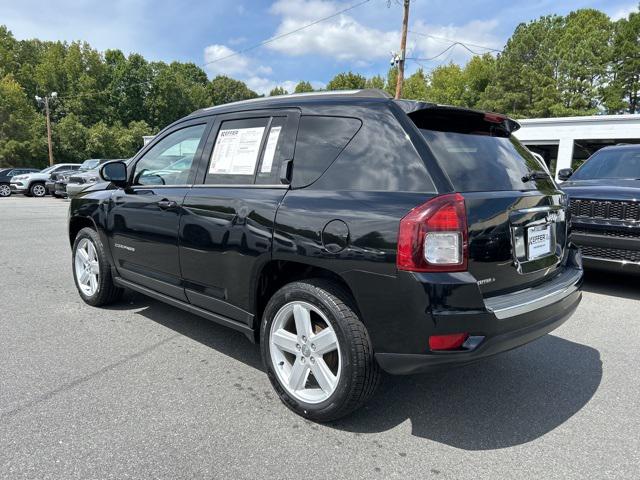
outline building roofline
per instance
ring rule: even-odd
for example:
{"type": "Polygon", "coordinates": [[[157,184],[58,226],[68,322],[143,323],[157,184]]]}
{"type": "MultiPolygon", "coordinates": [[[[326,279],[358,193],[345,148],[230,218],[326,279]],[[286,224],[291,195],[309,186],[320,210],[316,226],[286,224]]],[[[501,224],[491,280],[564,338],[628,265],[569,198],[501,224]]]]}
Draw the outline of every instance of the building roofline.
{"type": "Polygon", "coordinates": [[[608,121],[619,121],[621,122],[630,120],[640,122],[640,114],[621,114],[617,115],[597,115],[585,116],[563,117],[538,118],[522,119],[516,120],[522,125],[530,125],[534,124],[538,125],[543,124],[574,123],[590,123],[608,121]]]}

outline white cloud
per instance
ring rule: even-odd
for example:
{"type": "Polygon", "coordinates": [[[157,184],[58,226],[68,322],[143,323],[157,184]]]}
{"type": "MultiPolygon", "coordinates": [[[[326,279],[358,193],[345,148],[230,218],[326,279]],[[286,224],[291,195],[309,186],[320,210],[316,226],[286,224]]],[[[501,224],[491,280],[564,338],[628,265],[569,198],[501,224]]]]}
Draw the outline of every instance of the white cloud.
{"type": "Polygon", "coordinates": [[[638,12],[639,9],[637,1],[628,5],[619,7],[614,11],[610,15],[611,19],[615,21],[624,18],[628,18],[629,14],[633,12],[638,12]]]}
{"type": "Polygon", "coordinates": [[[273,72],[271,66],[256,64],[255,60],[230,48],[225,45],[216,44],[205,47],[204,54],[205,67],[210,74],[215,75],[219,74],[233,76],[247,76],[256,74],[269,75],[273,72]]]}
{"type": "MultiPolygon", "coordinates": [[[[310,54],[326,56],[341,61],[356,61],[364,64],[390,56],[389,51],[398,49],[399,31],[385,31],[363,25],[347,14],[341,14],[334,18],[323,22],[268,44],[268,48],[292,56],[298,56],[310,54]]],[[[307,25],[313,21],[330,15],[344,8],[347,4],[317,0],[279,0],[271,7],[271,12],[282,17],[274,36],[288,32],[307,25]]]]}
{"type": "Polygon", "coordinates": [[[283,86],[286,90],[293,91],[297,82],[291,80],[280,82],[268,77],[273,74],[273,70],[270,66],[261,64],[252,57],[239,53],[225,45],[219,44],[214,44],[205,48],[204,53],[205,68],[211,76],[220,75],[227,75],[243,81],[253,90],[260,94],[268,94],[270,90],[278,86],[283,86]]]}
{"type": "MultiPolygon", "coordinates": [[[[399,30],[383,30],[367,26],[359,22],[348,14],[340,14],[334,18],[313,26],[269,44],[268,48],[290,56],[318,55],[349,63],[357,68],[363,68],[381,60],[389,60],[391,51],[398,51],[400,35],[399,30]]],[[[500,49],[502,43],[494,32],[498,26],[498,20],[481,21],[475,20],[462,25],[430,25],[420,20],[410,23],[410,30],[429,34],[438,37],[500,49]]],[[[279,0],[271,7],[271,12],[282,17],[281,21],[274,36],[297,29],[319,18],[326,17],[344,8],[349,4],[316,0],[279,0]]],[[[408,36],[408,57],[429,58],[435,56],[451,45],[451,41],[427,37],[410,32],[408,36]]],[[[460,46],[455,46],[446,55],[437,58],[461,63],[469,59],[473,54],[460,46]]],[[[470,46],[475,52],[483,53],[488,50],[470,46]]]]}

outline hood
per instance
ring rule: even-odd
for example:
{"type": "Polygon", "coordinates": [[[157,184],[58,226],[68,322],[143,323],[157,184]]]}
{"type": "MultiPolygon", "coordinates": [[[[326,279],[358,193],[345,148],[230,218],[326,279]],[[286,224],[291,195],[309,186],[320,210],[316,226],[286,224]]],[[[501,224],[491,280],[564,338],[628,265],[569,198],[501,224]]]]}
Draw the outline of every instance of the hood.
{"type": "Polygon", "coordinates": [[[598,179],[596,180],[569,180],[561,184],[560,188],[567,193],[569,197],[607,200],[640,201],[640,180],[630,179],[598,179]]]}

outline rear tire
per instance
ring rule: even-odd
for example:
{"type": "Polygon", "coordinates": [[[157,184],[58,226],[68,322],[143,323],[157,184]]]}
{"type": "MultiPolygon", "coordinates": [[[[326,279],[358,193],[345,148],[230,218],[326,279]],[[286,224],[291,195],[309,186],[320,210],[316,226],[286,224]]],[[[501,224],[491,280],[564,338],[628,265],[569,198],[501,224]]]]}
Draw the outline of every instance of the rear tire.
{"type": "Polygon", "coordinates": [[[46,194],[46,189],[43,183],[33,183],[29,188],[29,195],[35,197],[44,197],[46,194]]]}
{"type": "Polygon", "coordinates": [[[261,327],[261,343],[262,357],[269,379],[280,398],[286,406],[299,415],[317,422],[328,422],[344,417],[361,406],[372,396],[379,381],[379,368],[374,358],[372,345],[367,330],[359,318],[353,299],[339,284],[323,279],[312,279],[290,283],[278,290],[268,302],[263,315],[261,327]],[[305,330],[304,323],[311,326],[305,330]]]}
{"type": "Polygon", "coordinates": [[[116,302],[122,296],[123,290],[115,285],[111,273],[111,267],[98,233],[92,228],[84,227],[77,235],[73,245],[72,266],[75,284],[83,301],[89,305],[97,307],[106,305],[116,302]]]}

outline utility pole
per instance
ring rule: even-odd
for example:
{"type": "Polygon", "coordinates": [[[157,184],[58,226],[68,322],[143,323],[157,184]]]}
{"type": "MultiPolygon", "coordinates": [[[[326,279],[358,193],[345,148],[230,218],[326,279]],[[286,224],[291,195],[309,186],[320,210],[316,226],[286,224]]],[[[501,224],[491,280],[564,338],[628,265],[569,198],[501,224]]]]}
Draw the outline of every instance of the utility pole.
{"type": "Polygon", "coordinates": [[[37,102],[41,105],[43,104],[45,109],[46,119],[47,133],[48,147],[49,165],[53,167],[54,163],[52,145],[52,139],[51,128],[50,115],[49,100],[54,100],[57,96],[57,92],[52,92],[51,94],[43,98],[36,95],[35,98],[37,102]]]}
{"type": "Polygon", "coordinates": [[[404,78],[404,72],[406,53],[406,41],[407,35],[410,0],[404,0],[403,3],[404,11],[403,16],[403,20],[400,49],[400,52],[398,60],[398,70],[395,97],[397,99],[401,98],[404,78]]]}

